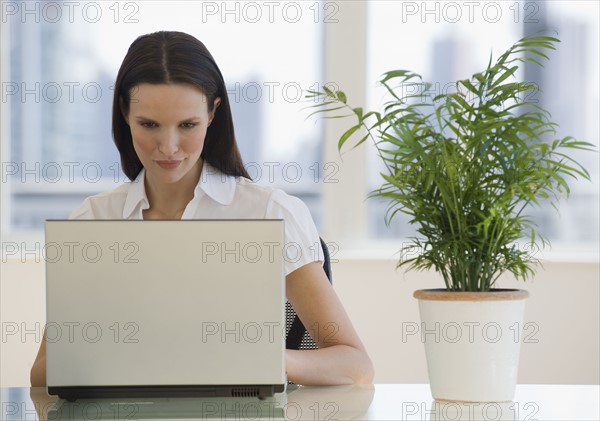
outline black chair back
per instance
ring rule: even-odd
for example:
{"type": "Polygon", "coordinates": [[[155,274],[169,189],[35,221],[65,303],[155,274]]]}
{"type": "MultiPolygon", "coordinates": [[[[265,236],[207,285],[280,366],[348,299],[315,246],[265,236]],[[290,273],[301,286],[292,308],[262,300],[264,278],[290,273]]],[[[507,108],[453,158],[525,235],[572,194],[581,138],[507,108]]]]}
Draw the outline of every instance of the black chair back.
{"type": "MultiPolygon", "coordinates": [[[[318,347],[314,341],[289,302],[286,302],[286,330],[287,334],[286,339],[286,349],[306,350],[307,349],[317,349],[318,347]]],[[[324,255],[324,259],[323,268],[330,283],[332,283],[332,278],[330,262],[330,255],[326,244],[321,238],[320,240],[324,255]]]]}

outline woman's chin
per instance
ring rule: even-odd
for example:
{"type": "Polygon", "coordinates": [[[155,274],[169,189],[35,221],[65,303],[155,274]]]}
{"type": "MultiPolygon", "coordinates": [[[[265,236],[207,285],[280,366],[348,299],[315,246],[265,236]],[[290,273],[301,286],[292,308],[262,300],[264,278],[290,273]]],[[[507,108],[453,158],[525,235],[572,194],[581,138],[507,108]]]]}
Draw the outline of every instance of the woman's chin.
{"type": "Polygon", "coordinates": [[[154,179],[162,183],[167,184],[174,184],[188,181],[192,182],[192,178],[194,186],[199,179],[194,177],[195,173],[193,168],[183,169],[185,168],[176,168],[178,169],[165,170],[161,170],[154,174],[154,179]]]}

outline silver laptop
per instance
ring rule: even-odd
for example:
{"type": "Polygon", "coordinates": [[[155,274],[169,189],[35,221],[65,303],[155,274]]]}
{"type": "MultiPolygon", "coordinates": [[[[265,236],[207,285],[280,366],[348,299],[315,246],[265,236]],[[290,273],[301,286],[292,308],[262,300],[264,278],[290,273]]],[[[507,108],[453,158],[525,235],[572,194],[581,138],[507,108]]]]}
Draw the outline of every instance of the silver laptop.
{"type": "Polygon", "coordinates": [[[285,291],[283,261],[283,220],[92,221],[46,221],[46,241],[44,252],[46,263],[47,323],[46,328],[48,393],[66,399],[112,397],[211,396],[266,397],[285,390],[285,291]]]}

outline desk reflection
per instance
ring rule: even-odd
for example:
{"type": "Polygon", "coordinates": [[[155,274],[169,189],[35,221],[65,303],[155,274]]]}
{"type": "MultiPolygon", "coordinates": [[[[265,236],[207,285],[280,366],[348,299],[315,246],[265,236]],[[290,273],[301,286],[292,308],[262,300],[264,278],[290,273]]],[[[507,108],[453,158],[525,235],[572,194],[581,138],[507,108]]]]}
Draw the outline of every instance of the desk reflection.
{"type": "Polygon", "coordinates": [[[255,398],[181,398],[82,400],[67,402],[47,395],[45,388],[13,389],[22,391],[21,396],[3,396],[3,414],[7,420],[19,420],[32,419],[32,414],[36,414],[39,420],[67,420],[71,421],[84,420],[183,420],[208,420],[212,419],[227,420],[307,420],[336,419],[341,420],[364,419],[375,393],[374,385],[353,385],[351,386],[316,387],[290,386],[287,392],[262,401],[255,398]],[[24,393],[29,390],[29,397],[24,393]]]}
{"type": "MultiPolygon", "coordinates": [[[[379,384],[365,386],[302,387],[289,389],[280,403],[284,419],[291,420],[372,420],[383,421],[414,420],[444,421],[467,420],[544,420],[567,421],[577,420],[600,421],[600,385],[518,385],[514,402],[494,403],[461,403],[432,400],[429,384],[379,384]]],[[[49,412],[56,407],[57,398],[47,396],[45,388],[0,388],[0,421],[19,421],[46,420],[49,412]]],[[[206,420],[216,419],[210,413],[218,410],[215,400],[204,400],[207,414],[184,414],[179,406],[171,413],[150,410],[149,404],[130,405],[133,401],[124,401],[120,404],[103,407],[97,402],[89,402],[87,410],[79,413],[86,420],[105,419],[118,420],[135,419],[173,419],[206,420]],[[97,411],[98,406],[107,410],[97,411]],[[150,412],[147,416],[143,411],[150,412]]],[[[251,416],[253,405],[242,406],[240,401],[240,409],[246,408],[246,412],[226,414],[218,419],[257,421],[261,418],[251,416]]],[[[260,409],[265,411],[261,419],[276,419],[275,405],[265,403],[260,409]]],[[[76,420],[75,413],[63,419],[76,420]]],[[[197,399],[186,398],[189,404],[190,399],[201,406],[197,399]]],[[[230,402],[237,402],[231,398],[230,402]]]]}
{"type": "Polygon", "coordinates": [[[288,406],[287,419],[294,420],[357,420],[364,419],[373,400],[375,389],[375,385],[349,385],[347,386],[300,387],[295,390],[291,390],[287,392],[288,406]],[[292,412],[292,408],[298,409],[297,416],[292,412]]]}
{"type": "Polygon", "coordinates": [[[408,406],[405,407],[407,416],[426,413],[430,413],[429,421],[464,421],[493,420],[497,421],[534,420],[539,408],[535,402],[528,402],[524,404],[512,401],[506,402],[462,402],[440,401],[434,400],[426,412],[415,404],[412,408],[408,406]]]}

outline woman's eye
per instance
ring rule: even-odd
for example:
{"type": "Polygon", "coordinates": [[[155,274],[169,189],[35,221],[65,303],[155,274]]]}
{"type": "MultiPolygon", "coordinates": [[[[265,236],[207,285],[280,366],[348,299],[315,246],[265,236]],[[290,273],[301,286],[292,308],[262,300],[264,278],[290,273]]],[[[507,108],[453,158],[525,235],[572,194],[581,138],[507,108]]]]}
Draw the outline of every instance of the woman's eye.
{"type": "Polygon", "coordinates": [[[182,123],[182,127],[187,129],[191,129],[195,127],[196,127],[196,123],[182,123]]]}
{"type": "Polygon", "coordinates": [[[157,127],[157,124],[153,122],[142,122],[139,124],[143,127],[148,128],[153,128],[157,127]]]}

